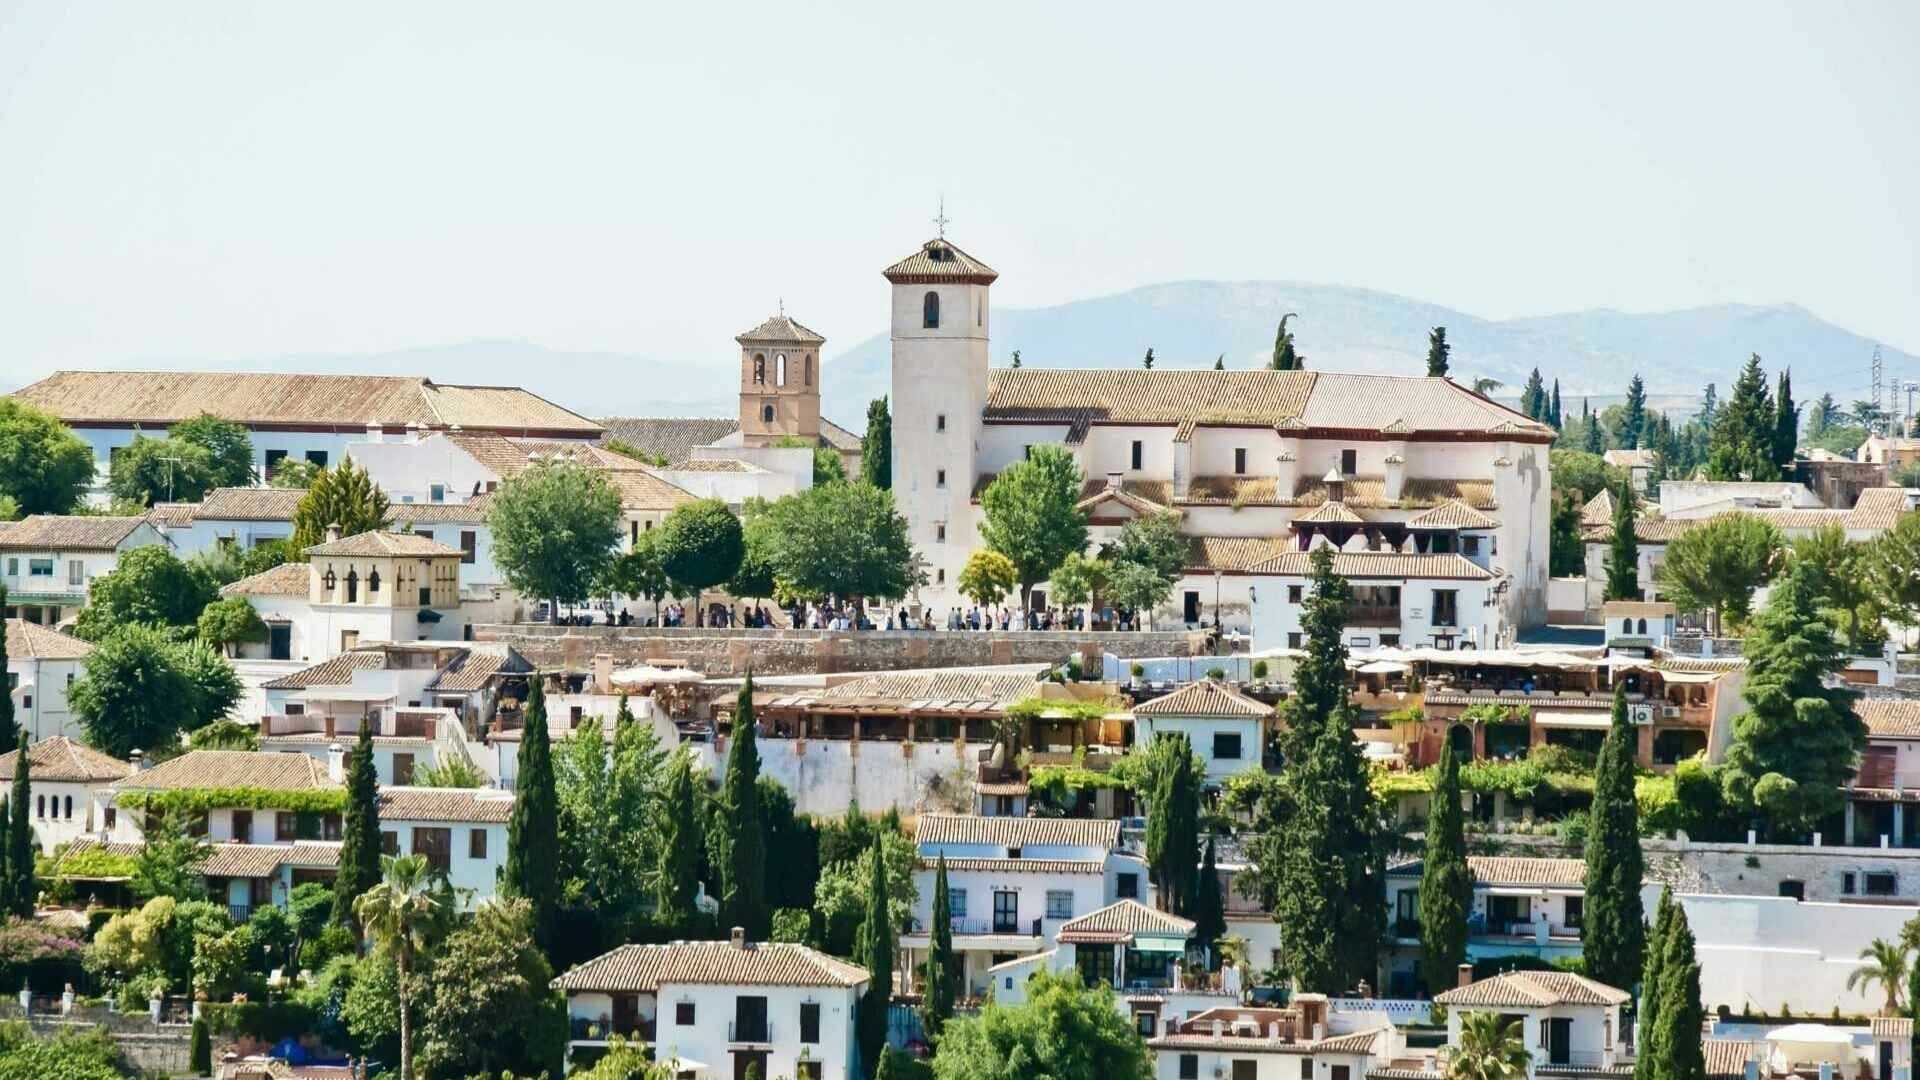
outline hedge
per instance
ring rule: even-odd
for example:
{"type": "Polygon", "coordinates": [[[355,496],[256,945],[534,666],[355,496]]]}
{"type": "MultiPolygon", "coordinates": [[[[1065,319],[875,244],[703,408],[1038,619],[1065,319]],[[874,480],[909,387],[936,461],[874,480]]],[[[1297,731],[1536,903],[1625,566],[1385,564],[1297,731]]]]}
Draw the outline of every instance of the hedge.
{"type": "Polygon", "coordinates": [[[300,813],[341,813],[347,808],[347,794],[344,789],[300,790],[280,790],[255,787],[177,789],[133,792],[122,799],[122,805],[161,811],[181,811],[198,814],[224,808],[278,810],[300,813]]]}

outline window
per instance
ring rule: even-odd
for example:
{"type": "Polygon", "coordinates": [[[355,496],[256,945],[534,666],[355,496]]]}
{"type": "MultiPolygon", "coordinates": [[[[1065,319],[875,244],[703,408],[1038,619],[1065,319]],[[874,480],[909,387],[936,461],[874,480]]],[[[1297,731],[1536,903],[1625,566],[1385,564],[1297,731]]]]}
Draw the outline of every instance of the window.
{"type": "Polygon", "coordinates": [[[19,570],[19,561],[17,557],[10,557],[7,561],[7,576],[18,576],[19,570]]]}
{"type": "Polygon", "coordinates": [[[1303,602],[1304,588],[1302,585],[1289,585],[1287,588],[1287,594],[1288,602],[1292,604],[1299,604],[1303,602]]]}
{"type": "Polygon", "coordinates": [[[46,796],[43,794],[36,797],[36,817],[44,819],[46,816],[46,796]]]}
{"type": "Polygon", "coordinates": [[[84,585],[84,561],[77,560],[69,560],[68,567],[68,585],[77,587],[84,585]]]}
{"type": "Polygon", "coordinates": [[[1242,739],[1239,733],[1215,732],[1212,741],[1212,757],[1217,760],[1239,760],[1242,755],[1242,739]]]}
{"type": "Polygon", "coordinates": [[[459,543],[462,564],[471,565],[475,563],[477,556],[477,533],[472,530],[464,530],[460,532],[459,543]]]}
{"type": "Polygon", "coordinates": [[[679,1026],[692,1026],[695,1022],[696,1014],[695,1003],[687,1001],[675,1003],[675,1024],[679,1026]]]}
{"type": "Polygon", "coordinates": [[[1842,872],[1841,890],[1844,895],[1857,895],[1857,876],[1855,872],[1842,872]]]}
{"type": "Polygon", "coordinates": [[[412,854],[424,856],[433,868],[444,874],[450,869],[451,853],[451,829],[446,827],[415,827],[412,832],[412,854]]]}
{"type": "Polygon", "coordinates": [[[923,328],[934,329],[940,326],[940,302],[937,292],[929,291],[923,296],[923,328]]]}
{"type": "Polygon", "coordinates": [[[117,826],[117,808],[112,806],[106,806],[104,810],[103,823],[105,828],[110,831],[117,826]]]}
{"type": "Polygon", "coordinates": [[[768,998],[760,995],[735,997],[735,1014],[730,1033],[730,1041],[749,1043],[766,1043],[771,1042],[768,1019],[768,998]]]}
{"type": "Polygon", "coordinates": [[[1357,472],[1357,451],[1353,449],[1342,449],[1341,454],[1341,463],[1340,468],[1342,476],[1354,476],[1357,472]]]}
{"type": "Polygon", "coordinates": [[[809,353],[804,359],[803,363],[804,373],[804,385],[809,386],[813,385],[813,357],[809,353]]]}
{"type": "Polygon", "coordinates": [[[1046,917],[1050,919],[1071,919],[1073,915],[1073,893],[1068,890],[1048,890],[1046,894],[1046,917]]]}
{"type": "Polygon", "coordinates": [[[1457,604],[1457,590],[1433,590],[1432,625],[1439,627],[1453,627],[1458,625],[1457,604]]]}
{"type": "Polygon", "coordinates": [[[778,353],[775,359],[775,368],[776,372],[775,383],[777,387],[785,387],[787,383],[787,356],[783,353],[778,353]]]}
{"type": "Polygon", "coordinates": [[[1350,1066],[1344,1065],[1331,1065],[1329,1080],[1350,1080],[1351,1071],[1350,1066]]]}
{"type": "Polygon", "coordinates": [[[820,1005],[815,1002],[803,1002],[800,1006],[799,1017],[800,1041],[804,1044],[816,1044],[820,1042],[820,1005]]]}
{"type": "Polygon", "coordinates": [[[936,569],[936,584],[944,584],[945,580],[945,572],[944,568],[936,569]]]}
{"type": "Polygon", "coordinates": [[[45,559],[29,558],[29,575],[33,577],[47,577],[51,578],[54,574],[54,568],[55,564],[53,559],[45,559]]]}
{"type": "Polygon", "coordinates": [[[70,821],[73,817],[73,803],[72,796],[64,796],[64,817],[70,821]]]}
{"type": "Polygon", "coordinates": [[[1302,634],[1299,632],[1289,632],[1287,635],[1287,647],[1290,649],[1300,649],[1302,646],[1302,634]]]}
{"type": "Polygon", "coordinates": [[[298,828],[297,815],[288,811],[279,811],[274,814],[275,826],[275,838],[277,842],[287,843],[298,839],[298,828]]]}
{"type": "Polygon", "coordinates": [[[1400,646],[1402,636],[1397,633],[1384,633],[1380,635],[1380,643],[1383,648],[1390,647],[1396,648],[1400,646]]]}
{"type": "Polygon", "coordinates": [[[764,355],[756,354],[753,359],[753,369],[752,380],[754,384],[764,385],[766,381],[766,361],[764,355]]]}
{"type": "Polygon", "coordinates": [[[1578,929],[1584,926],[1584,897],[1570,896],[1565,899],[1565,925],[1569,928],[1578,929]]]}
{"type": "Polygon", "coordinates": [[[1116,899],[1137,899],[1139,895],[1139,875],[1135,872],[1124,872],[1116,875],[1116,899]]]}
{"type": "Polygon", "coordinates": [[[304,456],[306,461],[320,468],[326,468],[329,456],[327,451],[320,451],[310,450],[305,452],[304,456]]]}
{"type": "Polygon", "coordinates": [[[1250,1059],[1234,1059],[1231,1063],[1230,1080],[1258,1080],[1257,1061],[1250,1059]]]}
{"type": "Polygon", "coordinates": [[[936,543],[945,543],[947,538],[947,531],[945,523],[936,523],[935,529],[936,533],[936,543]]]}
{"type": "Polygon", "coordinates": [[[1897,892],[1897,879],[1895,874],[1887,872],[1867,872],[1864,877],[1864,891],[1867,896],[1894,896],[1897,892]]]}
{"type": "Polygon", "coordinates": [[[1247,452],[1245,448],[1235,448],[1234,453],[1234,473],[1237,475],[1244,475],[1246,471],[1246,460],[1247,452]]]}
{"type": "Polygon", "coordinates": [[[937,414],[935,428],[936,432],[944,432],[947,428],[947,419],[945,414],[937,414]]]}
{"type": "Polygon", "coordinates": [[[947,483],[947,474],[945,469],[939,469],[936,473],[936,487],[941,488],[945,488],[947,483]]]}
{"type": "Polygon", "coordinates": [[[1198,1054],[1182,1054],[1179,1058],[1179,1080],[1198,1080],[1199,1072],[1198,1054]]]}
{"type": "Polygon", "coordinates": [[[769,424],[773,423],[775,418],[775,411],[774,406],[770,403],[765,403],[762,407],[762,422],[769,424]]]}
{"type": "Polygon", "coordinates": [[[424,607],[430,606],[432,602],[430,586],[420,586],[418,589],[418,602],[419,606],[424,607]]]}
{"type": "Polygon", "coordinates": [[[375,594],[379,592],[380,588],[380,578],[377,569],[370,572],[368,580],[368,588],[369,594],[375,594]]]}
{"type": "Polygon", "coordinates": [[[392,783],[399,785],[409,785],[413,781],[415,769],[415,758],[412,753],[398,752],[393,755],[392,772],[392,783]]]}
{"type": "Polygon", "coordinates": [[[381,834],[381,850],[383,854],[397,856],[399,852],[399,841],[397,832],[393,831],[383,830],[381,834]]]}
{"type": "Polygon", "coordinates": [[[241,843],[252,843],[252,824],[253,816],[251,810],[233,810],[232,815],[232,835],[234,840],[241,843]]]}
{"type": "Polygon", "coordinates": [[[445,501],[446,490],[444,484],[432,484],[429,489],[430,501],[436,503],[440,503],[445,501]]]}
{"type": "Polygon", "coordinates": [[[1143,469],[1143,440],[1133,440],[1131,444],[1131,469],[1138,470],[1143,469]]]}
{"type": "Polygon", "coordinates": [[[1149,1011],[1140,1011],[1135,1014],[1136,1029],[1142,1038],[1149,1039],[1156,1037],[1157,1019],[1157,1013],[1149,1011]]]}
{"type": "Polygon", "coordinates": [[[1311,1057],[1303,1057],[1300,1062],[1300,1074],[1301,1080],[1313,1080],[1313,1063],[1311,1057]]]}
{"type": "Polygon", "coordinates": [[[950,916],[956,919],[965,918],[967,911],[967,890],[963,888],[950,888],[949,897],[950,916]]]}
{"type": "Polygon", "coordinates": [[[264,452],[264,470],[266,478],[270,480],[278,473],[281,464],[287,456],[287,451],[280,449],[270,449],[264,452]]]}
{"type": "Polygon", "coordinates": [[[1018,920],[1017,909],[1018,893],[1011,891],[995,891],[993,895],[993,912],[992,929],[994,933],[1017,933],[1018,920]]]}
{"type": "Polygon", "coordinates": [[[333,569],[330,565],[322,576],[322,582],[323,586],[326,590],[331,591],[336,588],[338,579],[333,569]]]}
{"type": "Polygon", "coordinates": [[[358,592],[359,580],[356,569],[351,568],[345,580],[346,592],[345,600],[349,603],[356,602],[358,598],[358,592]]]}
{"type": "Polygon", "coordinates": [[[824,1063],[820,1061],[795,1061],[796,1080],[823,1080],[824,1074],[824,1063]]]}

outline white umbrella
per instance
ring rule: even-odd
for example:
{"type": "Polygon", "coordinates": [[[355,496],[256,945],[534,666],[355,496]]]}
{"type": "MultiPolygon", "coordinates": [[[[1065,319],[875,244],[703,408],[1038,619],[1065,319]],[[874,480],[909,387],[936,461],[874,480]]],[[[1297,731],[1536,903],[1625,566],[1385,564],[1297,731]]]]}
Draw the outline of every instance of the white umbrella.
{"type": "Polygon", "coordinates": [[[1772,1029],[1767,1033],[1767,1041],[1785,1065],[1820,1063],[1847,1064],[1855,1057],[1852,1033],[1844,1029],[1828,1025],[1804,1023],[1772,1029]]]}
{"type": "Polygon", "coordinates": [[[610,677],[611,681],[616,684],[643,685],[667,681],[668,671],[649,665],[642,665],[613,672],[610,677]]]}
{"type": "Polygon", "coordinates": [[[671,669],[663,671],[657,681],[665,683],[699,683],[705,681],[705,676],[699,672],[683,668],[681,669],[671,669]]]}

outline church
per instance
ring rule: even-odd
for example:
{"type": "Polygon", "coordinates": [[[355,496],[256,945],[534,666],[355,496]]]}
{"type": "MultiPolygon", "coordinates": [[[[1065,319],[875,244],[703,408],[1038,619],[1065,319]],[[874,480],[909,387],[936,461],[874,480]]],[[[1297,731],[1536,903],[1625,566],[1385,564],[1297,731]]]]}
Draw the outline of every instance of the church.
{"type": "MultiPolygon", "coordinates": [[[[1094,549],[1138,515],[1172,513],[1190,542],[1190,567],[1152,623],[1157,628],[1210,625],[1253,634],[1257,647],[1295,644],[1308,550],[1331,544],[1356,593],[1348,643],[1353,646],[1493,647],[1506,643],[1515,629],[1545,622],[1548,563],[1551,428],[1443,378],[1300,371],[994,368],[990,365],[992,268],[941,233],[883,271],[891,287],[892,489],[931,580],[918,599],[938,614],[969,603],[956,589],[961,567],[980,543],[981,495],[997,474],[1042,443],[1065,447],[1080,465],[1094,549]]],[[[1043,585],[1032,603],[1047,604],[1043,585]]]]}

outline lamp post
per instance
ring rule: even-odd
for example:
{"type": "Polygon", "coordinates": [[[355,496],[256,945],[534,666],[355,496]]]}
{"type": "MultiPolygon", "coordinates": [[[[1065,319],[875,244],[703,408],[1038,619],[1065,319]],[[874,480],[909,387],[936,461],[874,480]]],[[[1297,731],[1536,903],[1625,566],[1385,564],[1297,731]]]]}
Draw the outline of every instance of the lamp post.
{"type": "Polygon", "coordinates": [[[1221,593],[1223,578],[1223,571],[1216,569],[1213,575],[1216,588],[1215,621],[1215,628],[1216,634],[1222,630],[1221,615],[1221,593]]]}

